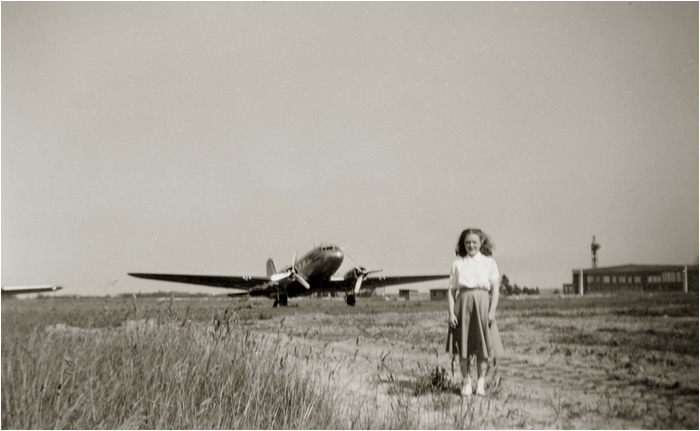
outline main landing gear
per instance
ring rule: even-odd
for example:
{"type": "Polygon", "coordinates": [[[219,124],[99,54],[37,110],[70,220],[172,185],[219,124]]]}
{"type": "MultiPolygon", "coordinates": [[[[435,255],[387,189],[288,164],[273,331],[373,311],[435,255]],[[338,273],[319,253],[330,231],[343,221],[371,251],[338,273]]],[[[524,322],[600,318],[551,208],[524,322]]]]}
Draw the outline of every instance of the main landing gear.
{"type": "Polygon", "coordinates": [[[282,306],[287,306],[288,304],[288,295],[285,293],[278,293],[273,305],[273,307],[282,306]]]}
{"type": "Polygon", "coordinates": [[[346,304],[350,306],[355,306],[356,302],[356,298],[354,294],[350,294],[346,295],[346,304]]]}

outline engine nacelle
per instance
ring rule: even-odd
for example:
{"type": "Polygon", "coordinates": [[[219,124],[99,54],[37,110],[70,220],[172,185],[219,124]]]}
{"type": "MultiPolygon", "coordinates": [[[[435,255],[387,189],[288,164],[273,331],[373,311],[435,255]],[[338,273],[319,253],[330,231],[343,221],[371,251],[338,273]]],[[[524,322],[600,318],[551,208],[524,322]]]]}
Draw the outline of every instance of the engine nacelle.
{"type": "Polygon", "coordinates": [[[357,278],[356,271],[357,273],[357,270],[353,268],[346,272],[343,277],[346,280],[353,280],[357,278]]]}

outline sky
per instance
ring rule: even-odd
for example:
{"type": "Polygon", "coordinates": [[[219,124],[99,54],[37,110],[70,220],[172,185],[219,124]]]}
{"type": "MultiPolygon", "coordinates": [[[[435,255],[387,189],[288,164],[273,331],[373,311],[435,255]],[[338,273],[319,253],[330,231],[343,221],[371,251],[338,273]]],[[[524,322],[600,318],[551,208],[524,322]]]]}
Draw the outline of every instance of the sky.
{"type": "MultiPolygon", "coordinates": [[[[279,268],[289,264],[295,251],[301,254],[324,242],[337,244],[357,263],[390,275],[448,274],[459,233],[468,226],[482,228],[495,243],[494,257],[502,274],[521,286],[555,288],[572,281],[572,270],[591,267],[591,237],[601,244],[597,265],[646,264],[698,264],[698,2],[640,2],[380,2],[245,2],[2,2],[1,244],[2,285],[61,284],[68,295],[104,295],[161,291],[217,293],[221,290],[131,278],[128,271],[223,275],[265,275],[265,260],[271,256],[279,268]]],[[[443,287],[447,282],[430,282],[426,287],[443,287]]],[[[340,272],[352,268],[347,258],[340,272]]]]}

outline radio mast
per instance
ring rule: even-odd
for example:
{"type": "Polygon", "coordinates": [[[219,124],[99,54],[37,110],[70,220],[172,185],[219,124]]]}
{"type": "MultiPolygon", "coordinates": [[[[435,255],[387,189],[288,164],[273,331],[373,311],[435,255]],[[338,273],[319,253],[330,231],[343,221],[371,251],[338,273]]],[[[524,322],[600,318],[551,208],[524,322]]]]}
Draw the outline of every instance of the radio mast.
{"type": "Polygon", "coordinates": [[[591,245],[592,257],[592,267],[593,269],[597,268],[597,250],[601,248],[600,244],[596,243],[595,235],[594,234],[591,245]]]}

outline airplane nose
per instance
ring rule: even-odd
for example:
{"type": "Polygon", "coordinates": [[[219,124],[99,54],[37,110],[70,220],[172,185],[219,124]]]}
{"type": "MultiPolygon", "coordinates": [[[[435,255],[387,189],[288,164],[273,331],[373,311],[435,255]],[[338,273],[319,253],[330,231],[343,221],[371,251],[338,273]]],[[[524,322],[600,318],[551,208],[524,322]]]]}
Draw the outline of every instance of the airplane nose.
{"type": "Polygon", "coordinates": [[[338,263],[342,263],[344,256],[342,251],[338,249],[333,250],[329,251],[329,257],[338,262],[338,263]]]}

